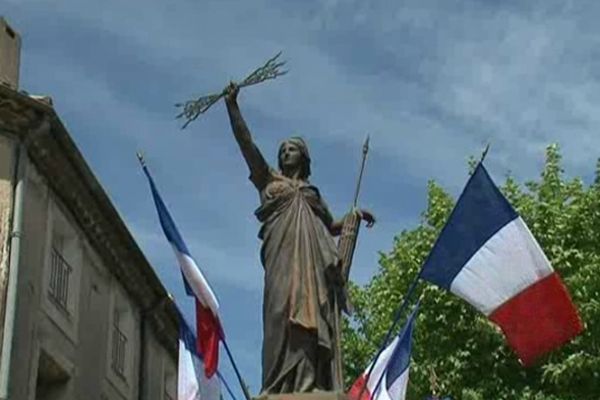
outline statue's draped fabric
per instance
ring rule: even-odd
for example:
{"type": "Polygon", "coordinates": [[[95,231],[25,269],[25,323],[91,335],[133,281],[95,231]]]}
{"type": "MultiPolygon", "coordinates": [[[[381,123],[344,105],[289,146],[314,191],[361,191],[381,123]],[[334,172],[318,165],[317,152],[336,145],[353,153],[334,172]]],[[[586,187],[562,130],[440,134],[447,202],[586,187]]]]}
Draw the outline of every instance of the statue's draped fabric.
{"type": "Polygon", "coordinates": [[[265,270],[263,314],[264,332],[262,360],[263,368],[262,393],[308,392],[316,389],[331,390],[333,386],[334,313],[332,295],[327,281],[328,271],[334,271],[338,261],[336,245],[328,229],[332,222],[332,217],[317,188],[304,181],[288,178],[271,169],[257,151],[250,165],[251,173],[250,178],[259,190],[262,205],[255,212],[262,225],[259,235],[263,242],[261,250],[261,260],[265,270]]]}

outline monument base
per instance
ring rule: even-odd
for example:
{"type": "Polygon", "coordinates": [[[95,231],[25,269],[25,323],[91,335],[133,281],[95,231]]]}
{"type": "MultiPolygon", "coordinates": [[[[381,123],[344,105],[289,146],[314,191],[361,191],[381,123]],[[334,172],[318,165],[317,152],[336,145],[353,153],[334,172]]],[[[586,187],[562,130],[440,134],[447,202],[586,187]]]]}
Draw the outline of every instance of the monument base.
{"type": "Polygon", "coordinates": [[[272,394],[262,395],[254,398],[254,400],[347,400],[346,394],[342,392],[336,392],[318,391],[320,392],[304,393],[292,393],[272,394]]]}

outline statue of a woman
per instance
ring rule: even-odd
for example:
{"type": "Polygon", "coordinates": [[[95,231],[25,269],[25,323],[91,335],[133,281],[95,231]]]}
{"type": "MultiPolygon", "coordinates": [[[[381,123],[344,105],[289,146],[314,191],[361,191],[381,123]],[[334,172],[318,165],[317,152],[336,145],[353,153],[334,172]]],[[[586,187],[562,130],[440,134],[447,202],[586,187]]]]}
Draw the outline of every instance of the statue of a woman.
{"type": "MultiPolygon", "coordinates": [[[[337,248],[333,237],[340,234],[343,222],[334,220],[316,187],[310,184],[310,158],[307,146],[301,138],[293,137],[281,143],[278,154],[278,170],[273,169],[265,160],[253,141],[237,103],[238,87],[231,82],[226,91],[226,104],[234,136],[250,170],[250,179],[259,192],[261,205],[254,213],[262,225],[258,237],[262,239],[261,258],[264,269],[264,290],[263,317],[264,331],[262,357],[262,394],[301,392],[310,392],[318,390],[331,390],[336,386],[334,370],[335,334],[333,324],[335,314],[334,301],[336,279],[335,274],[339,274],[337,248]]],[[[362,209],[359,214],[369,227],[373,225],[375,218],[368,212],[362,209]]]]}

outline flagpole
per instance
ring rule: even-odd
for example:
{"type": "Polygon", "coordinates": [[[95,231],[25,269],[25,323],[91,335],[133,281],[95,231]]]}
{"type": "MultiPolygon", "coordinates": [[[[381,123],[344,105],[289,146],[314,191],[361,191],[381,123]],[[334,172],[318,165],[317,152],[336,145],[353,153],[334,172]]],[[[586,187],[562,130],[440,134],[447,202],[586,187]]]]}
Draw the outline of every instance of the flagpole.
{"type": "Polygon", "coordinates": [[[236,396],[233,393],[227,382],[220,372],[218,371],[217,370],[217,374],[221,382],[222,382],[231,398],[233,399],[231,400],[237,400],[236,396]]]}
{"type": "Polygon", "coordinates": [[[239,382],[246,400],[252,400],[252,399],[247,386],[239,371],[228,345],[227,342],[223,336],[221,339],[229,359],[234,369],[234,370],[239,382]]]}

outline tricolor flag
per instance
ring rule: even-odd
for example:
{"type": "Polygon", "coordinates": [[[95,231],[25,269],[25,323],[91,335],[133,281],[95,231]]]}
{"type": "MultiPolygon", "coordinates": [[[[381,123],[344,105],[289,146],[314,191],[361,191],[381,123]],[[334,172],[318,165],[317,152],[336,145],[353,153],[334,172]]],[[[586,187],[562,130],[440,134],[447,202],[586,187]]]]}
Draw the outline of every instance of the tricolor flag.
{"type": "Polygon", "coordinates": [[[350,400],[405,400],[409,376],[409,370],[411,350],[412,333],[416,314],[418,310],[418,304],[416,305],[406,324],[398,336],[383,351],[375,362],[375,365],[372,370],[370,376],[366,377],[372,365],[369,365],[363,374],[355,381],[348,394],[350,400]],[[381,383],[377,386],[380,379],[381,377],[381,383]]]}
{"type": "Polygon", "coordinates": [[[209,378],[206,375],[204,371],[204,363],[197,351],[196,338],[181,315],[180,314],[179,337],[178,379],[177,388],[177,400],[217,400],[221,399],[219,376],[216,374],[209,378]]]}
{"type": "Polygon", "coordinates": [[[217,370],[219,341],[224,338],[218,314],[219,305],[215,296],[203,274],[196,264],[176,227],[174,222],[159,194],[147,167],[143,164],[143,169],[148,179],[163,231],[172,246],[182,272],[186,293],[190,296],[195,297],[196,308],[197,340],[197,350],[204,360],[206,377],[211,377],[217,370]]]}
{"type": "Polygon", "coordinates": [[[492,181],[481,162],[474,171],[423,267],[422,277],[464,299],[498,325],[524,365],[531,365],[539,356],[560,346],[582,331],[582,325],[576,310],[564,285],[526,225],[492,181]]]}

